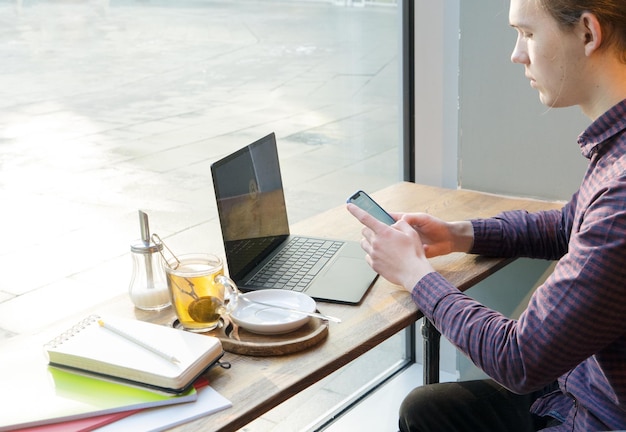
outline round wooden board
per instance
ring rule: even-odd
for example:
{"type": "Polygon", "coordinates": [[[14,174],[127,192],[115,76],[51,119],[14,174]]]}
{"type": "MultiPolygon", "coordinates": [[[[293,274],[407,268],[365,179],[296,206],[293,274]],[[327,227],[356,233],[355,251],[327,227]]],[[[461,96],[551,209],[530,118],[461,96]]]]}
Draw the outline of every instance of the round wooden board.
{"type": "MultiPolygon", "coordinates": [[[[289,354],[301,351],[316,345],[327,337],[329,329],[329,322],[321,319],[312,317],[305,325],[289,333],[274,335],[265,335],[253,333],[241,328],[237,328],[228,321],[223,321],[221,327],[203,334],[216,337],[220,340],[225,351],[243,355],[256,356],[277,356],[289,354]]],[[[171,324],[175,328],[181,328],[177,319],[171,324]]]]}
{"type": "MultiPolygon", "coordinates": [[[[204,334],[217,337],[222,343],[224,350],[232,353],[258,357],[277,356],[299,352],[318,344],[328,336],[328,321],[317,318],[311,318],[305,325],[289,333],[274,335],[263,335],[250,332],[240,327],[236,329],[229,321],[225,322],[223,326],[204,334]]],[[[174,323],[174,328],[178,323],[178,319],[174,323]]]]}
{"type": "Polygon", "coordinates": [[[316,345],[327,337],[329,325],[328,321],[323,320],[316,318],[312,318],[304,325],[290,333],[275,335],[263,335],[250,332],[242,328],[235,329],[233,325],[229,323],[223,327],[212,332],[217,337],[221,340],[224,350],[230,352],[243,355],[256,356],[276,356],[289,354],[301,351],[316,345]]]}

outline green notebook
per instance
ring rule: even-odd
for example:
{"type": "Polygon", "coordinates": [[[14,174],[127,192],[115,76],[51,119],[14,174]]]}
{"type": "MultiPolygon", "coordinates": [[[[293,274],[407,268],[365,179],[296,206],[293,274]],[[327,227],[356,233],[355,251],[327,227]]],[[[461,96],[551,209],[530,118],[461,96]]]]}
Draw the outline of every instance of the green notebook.
{"type": "Polygon", "coordinates": [[[0,432],[22,427],[41,425],[123,411],[195,401],[198,396],[194,388],[179,396],[167,395],[136,387],[76,374],[49,366],[43,350],[41,340],[33,337],[19,337],[0,344],[0,405],[2,409],[0,415],[0,432]]]}

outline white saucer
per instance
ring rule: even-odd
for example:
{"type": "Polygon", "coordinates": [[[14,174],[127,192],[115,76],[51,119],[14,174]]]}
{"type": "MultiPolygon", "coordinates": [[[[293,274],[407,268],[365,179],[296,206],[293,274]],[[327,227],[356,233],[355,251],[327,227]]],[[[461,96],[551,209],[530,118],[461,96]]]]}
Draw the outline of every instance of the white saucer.
{"type": "MultiPolygon", "coordinates": [[[[268,335],[275,334],[284,334],[295,330],[304,325],[311,318],[306,315],[281,309],[256,304],[240,299],[238,305],[230,315],[233,321],[241,327],[251,332],[268,335]]],[[[300,292],[276,289],[269,289],[265,290],[253,291],[241,295],[251,300],[308,312],[316,312],[316,303],[312,298],[300,292]]]]}

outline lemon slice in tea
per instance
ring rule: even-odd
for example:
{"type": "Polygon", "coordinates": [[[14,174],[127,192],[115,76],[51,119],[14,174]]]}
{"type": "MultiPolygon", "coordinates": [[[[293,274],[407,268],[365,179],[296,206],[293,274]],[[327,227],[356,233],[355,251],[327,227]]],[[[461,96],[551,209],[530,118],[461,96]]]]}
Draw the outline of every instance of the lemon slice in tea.
{"type": "Polygon", "coordinates": [[[188,310],[189,315],[195,322],[210,322],[217,321],[220,317],[223,307],[223,303],[219,298],[211,296],[204,296],[195,300],[189,305],[188,310]]]}

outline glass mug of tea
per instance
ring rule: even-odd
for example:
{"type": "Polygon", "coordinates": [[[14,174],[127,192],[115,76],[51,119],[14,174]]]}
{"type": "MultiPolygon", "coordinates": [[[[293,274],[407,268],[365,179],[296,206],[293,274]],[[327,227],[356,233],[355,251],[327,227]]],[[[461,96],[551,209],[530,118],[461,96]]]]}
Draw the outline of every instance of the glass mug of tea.
{"type": "Polygon", "coordinates": [[[207,332],[217,327],[221,316],[230,313],[237,305],[239,292],[233,281],[224,275],[224,267],[221,259],[215,255],[205,254],[186,254],[164,261],[164,266],[170,298],[181,326],[186,330],[193,332],[207,332]]]}

